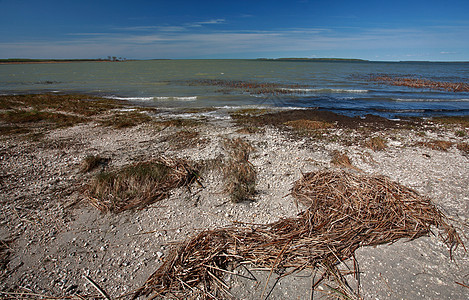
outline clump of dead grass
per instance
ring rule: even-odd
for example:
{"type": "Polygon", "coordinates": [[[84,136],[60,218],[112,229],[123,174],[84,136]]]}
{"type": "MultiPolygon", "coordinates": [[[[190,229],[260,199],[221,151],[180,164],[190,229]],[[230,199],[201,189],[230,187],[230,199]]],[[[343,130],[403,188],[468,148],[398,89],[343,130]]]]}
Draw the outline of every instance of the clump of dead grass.
{"type": "Polygon", "coordinates": [[[373,150],[374,151],[381,151],[385,149],[386,149],[387,145],[385,140],[383,138],[379,137],[372,137],[368,139],[365,142],[366,147],[367,147],[373,150]]]}
{"type": "Polygon", "coordinates": [[[467,155],[468,153],[469,155],[469,144],[467,143],[460,143],[457,145],[457,149],[461,151],[462,152],[467,155]]]}
{"type": "Polygon", "coordinates": [[[100,156],[101,155],[89,155],[84,158],[80,164],[80,172],[84,173],[89,172],[101,166],[103,166],[107,165],[110,160],[109,158],[105,158],[100,156]]]}
{"type": "Polygon", "coordinates": [[[418,145],[420,145],[424,146],[433,150],[446,151],[453,146],[453,143],[449,141],[437,140],[432,140],[434,141],[423,142],[419,142],[418,145]]]}
{"type": "Polygon", "coordinates": [[[288,121],[284,123],[286,125],[295,129],[304,130],[312,130],[325,129],[332,128],[334,125],[330,123],[326,122],[312,120],[300,119],[298,120],[288,121]]]}
{"type": "Polygon", "coordinates": [[[359,170],[358,168],[353,165],[348,155],[347,154],[337,150],[333,150],[335,151],[332,151],[331,156],[332,156],[331,161],[332,164],[338,167],[343,167],[352,169],[359,170]]]}
{"type": "Polygon", "coordinates": [[[186,161],[181,159],[162,159],[141,162],[126,166],[114,171],[102,172],[94,177],[85,190],[85,194],[91,204],[103,212],[110,211],[116,213],[132,209],[141,209],[153,203],[168,197],[171,190],[178,187],[187,186],[197,179],[197,172],[196,168],[186,161]]]}
{"type": "Polygon", "coordinates": [[[228,158],[224,165],[223,170],[225,185],[225,191],[229,194],[232,201],[236,203],[246,200],[251,200],[255,193],[256,179],[257,174],[255,168],[249,160],[249,156],[255,150],[252,146],[241,138],[237,138],[233,139],[224,139],[223,144],[224,148],[228,155],[228,158]]]}
{"type": "MultiPolygon", "coordinates": [[[[361,246],[372,246],[394,242],[402,238],[415,239],[431,232],[431,227],[435,226],[441,229],[441,236],[451,253],[463,243],[456,231],[448,222],[446,218],[428,199],[421,196],[416,192],[384,177],[365,176],[343,171],[334,172],[325,170],[306,174],[293,185],[292,194],[294,198],[308,208],[297,217],[284,219],[267,225],[240,224],[236,226],[204,231],[186,241],[169,253],[163,263],[149,278],[135,296],[170,296],[180,298],[199,297],[203,299],[222,298],[230,299],[229,287],[225,279],[227,274],[234,274],[236,267],[249,263],[253,266],[270,269],[270,274],[277,270],[287,270],[282,276],[307,268],[316,268],[321,270],[323,274],[313,287],[313,291],[321,281],[334,280],[338,287],[333,289],[339,292],[343,298],[360,298],[358,291],[352,290],[348,284],[344,275],[337,267],[341,262],[354,256],[355,251],[361,246]]],[[[358,278],[359,270],[355,268],[351,272],[358,278]]]]}

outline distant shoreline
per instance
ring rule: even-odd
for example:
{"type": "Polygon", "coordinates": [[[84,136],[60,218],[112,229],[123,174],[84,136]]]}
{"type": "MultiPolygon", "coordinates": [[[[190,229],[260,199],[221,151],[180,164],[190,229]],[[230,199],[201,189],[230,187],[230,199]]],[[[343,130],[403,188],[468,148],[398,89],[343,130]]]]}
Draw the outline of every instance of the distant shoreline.
{"type": "Polygon", "coordinates": [[[0,64],[36,64],[57,63],[61,63],[82,62],[123,62],[127,60],[119,60],[97,59],[0,59],[0,64]]]}
{"type": "Polygon", "coordinates": [[[469,63],[469,61],[378,61],[361,59],[345,58],[263,58],[241,59],[157,59],[118,59],[114,60],[106,59],[34,59],[10,58],[8,59],[0,59],[0,65],[5,64],[35,64],[58,63],[87,62],[115,62],[138,61],[172,60],[243,60],[259,61],[272,62],[335,62],[368,63],[469,63]]]}

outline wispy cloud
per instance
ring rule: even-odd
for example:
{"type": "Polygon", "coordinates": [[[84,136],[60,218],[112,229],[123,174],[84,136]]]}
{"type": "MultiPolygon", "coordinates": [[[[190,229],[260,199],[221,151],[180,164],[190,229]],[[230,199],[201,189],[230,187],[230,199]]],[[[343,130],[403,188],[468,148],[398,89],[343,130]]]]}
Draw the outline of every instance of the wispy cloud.
{"type": "Polygon", "coordinates": [[[140,26],[117,29],[110,33],[78,33],[70,34],[70,38],[53,42],[0,43],[0,57],[22,56],[27,57],[105,57],[109,55],[115,55],[136,58],[161,58],[226,57],[239,57],[246,53],[259,57],[269,56],[269,53],[280,53],[293,56],[297,53],[309,53],[312,57],[317,53],[328,53],[332,56],[348,51],[352,53],[368,53],[370,59],[392,53],[396,53],[393,59],[399,59],[399,52],[403,59],[407,55],[422,55],[422,49],[436,48],[435,54],[457,54],[456,48],[469,49],[469,42],[459,37],[469,35],[469,26],[463,26],[444,28],[339,28],[294,28],[283,30],[269,30],[231,31],[203,27],[225,23],[226,19],[212,19],[210,20],[175,26],[140,26]],[[438,49],[440,45],[445,45],[445,49],[438,49]]]}

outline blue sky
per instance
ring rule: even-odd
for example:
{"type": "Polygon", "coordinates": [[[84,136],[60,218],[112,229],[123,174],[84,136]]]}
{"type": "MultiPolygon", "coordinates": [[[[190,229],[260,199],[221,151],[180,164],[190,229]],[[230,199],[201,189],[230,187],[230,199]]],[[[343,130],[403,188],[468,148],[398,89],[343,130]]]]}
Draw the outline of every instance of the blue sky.
{"type": "Polygon", "coordinates": [[[188,1],[150,1],[134,0],[130,1],[84,0],[39,1],[31,0],[0,0],[0,58],[102,58],[113,56],[139,59],[158,58],[229,58],[336,57],[391,61],[408,60],[469,61],[469,0],[385,1],[376,0],[352,1],[333,0],[323,1],[308,0],[266,1],[246,0],[188,1]]]}

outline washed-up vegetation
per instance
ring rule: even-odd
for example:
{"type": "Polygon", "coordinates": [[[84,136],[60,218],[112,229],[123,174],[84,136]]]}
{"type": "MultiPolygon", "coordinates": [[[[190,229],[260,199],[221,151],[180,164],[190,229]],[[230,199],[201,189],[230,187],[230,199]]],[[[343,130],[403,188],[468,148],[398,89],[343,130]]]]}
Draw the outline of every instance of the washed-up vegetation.
{"type": "Polygon", "coordinates": [[[197,80],[189,82],[190,85],[215,86],[225,88],[221,92],[239,91],[252,94],[259,95],[278,95],[301,94],[309,92],[305,88],[309,87],[298,84],[285,84],[270,82],[239,81],[235,80],[209,79],[203,80],[197,80]]]}
{"type": "Polygon", "coordinates": [[[365,143],[366,146],[374,151],[381,151],[387,148],[386,142],[382,137],[376,136],[377,137],[372,137],[366,140],[365,143]]]}
{"type": "Polygon", "coordinates": [[[199,132],[187,129],[183,129],[170,135],[160,141],[164,142],[168,142],[170,149],[174,150],[178,150],[190,148],[200,146],[206,144],[209,140],[206,138],[202,138],[199,132]]]}
{"type": "Polygon", "coordinates": [[[100,155],[89,155],[84,158],[80,164],[80,171],[83,173],[89,172],[94,170],[98,168],[98,167],[102,167],[106,166],[109,162],[110,158],[101,157],[100,155]]]}
{"type": "Polygon", "coordinates": [[[144,112],[136,111],[132,111],[128,112],[123,112],[115,113],[99,122],[104,126],[113,127],[111,128],[119,129],[133,127],[142,124],[151,122],[153,119],[149,115],[144,112]]]}
{"type": "Polygon", "coordinates": [[[327,122],[310,120],[300,119],[299,120],[295,120],[286,122],[285,125],[286,125],[295,129],[306,130],[312,130],[325,129],[332,128],[333,124],[327,122]]]}
{"type": "Polygon", "coordinates": [[[88,121],[94,116],[105,113],[111,109],[122,107],[122,104],[113,100],[105,99],[83,95],[59,95],[41,94],[39,95],[16,95],[0,96],[0,129],[0,133],[4,134],[10,134],[25,133],[41,129],[47,129],[71,126],[88,121]]]}
{"type": "Polygon", "coordinates": [[[332,164],[338,167],[342,167],[347,168],[358,170],[358,168],[353,165],[348,155],[347,154],[337,150],[333,150],[335,151],[332,151],[331,156],[332,156],[331,161],[332,164]]]}
{"type": "Polygon", "coordinates": [[[468,155],[469,155],[469,144],[467,143],[460,143],[457,145],[457,149],[461,151],[463,154],[468,155]]]}
{"type": "Polygon", "coordinates": [[[446,151],[453,146],[454,143],[450,142],[451,141],[437,140],[433,140],[431,141],[421,142],[417,143],[417,145],[422,146],[424,146],[433,150],[446,151]]]}
{"type": "Polygon", "coordinates": [[[423,88],[428,89],[443,90],[453,92],[469,92],[469,83],[465,82],[456,82],[438,81],[434,80],[411,77],[402,77],[393,75],[385,74],[373,74],[369,76],[369,80],[376,82],[383,83],[395,86],[404,86],[414,88],[423,88]]]}
{"type": "Polygon", "coordinates": [[[124,105],[115,100],[107,99],[85,95],[67,95],[45,94],[33,94],[31,95],[14,95],[0,96],[0,103],[6,103],[10,109],[23,109],[28,108],[39,111],[46,110],[52,110],[62,112],[66,112],[84,116],[90,116],[102,113],[114,108],[118,108],[124,105]]]}
{"type": "Polygon", "coordinates": [[[230,195],[231,200],[236,203],[246,200],[252,200],[252,198],[255,194],[256,188],[256,176],[257,176],[255,168],[249,160],[250,155],[255,149],[248,143],[240,138],[234,139],[225,139],[223,145],[228,157],[223,168],[223,172],[226,192],[230,195]]]}
{"type": "MultiPolygon", "coordinates": [[[[149,278],[135,296],[169,296],[179,298],[201,297],[201,299],[232,298],[226,278],[227,274],[236,274],[236,269],[242,265],[250,264],[256,267],[270,270],[268,282],[273,272],[283,271],[281,277],[308,268],[320,270],[323,274],[313,285],[313,291],[323,282],[330,281],[335,282],[335,287],[330,284],[325,284],[335,296],[348,299],[359,299],[360,295],[358,290],[353,290],[347,282],[347,276],[338,267],[346,259],[355,258],[354,253],[360,246],[373,246],[395,242],[399,239],[406,238],[412,240],[430,233],[432,225],[439,229],[444,242],[448,247],[451,257],[453,252],[462,242],[456,230],[449,224],[447,219],[431,202],[414,191],[384,177],[363,176],[343,171],[334,172],[326,170],[306,174],[293,185],[292,194],[298,202],[302,203],[306,208],[298,217],[284,219],[266,225],[240,224],[236,226],[204,231],[188,239],[171,251],[162,264],[149,278]]],[[[360,274],[354,263],[354,269],[348,272],[359,278],[360,274]]]]}
{"type": "Polygon", "coordinates": [[[197,180],[198,173],[195,167],[187,161],[180,159],[165,159],[161,159],[141,162],[126,166],[119,169],[107,172],[102,172],[96,175],[86,187],[85,194],[90,203],[101,211],[118,213],[126,210],[137,209],[141,209],[151,204],[168,197],[171,190],[178,187],[187,186],[197,180]]]}

